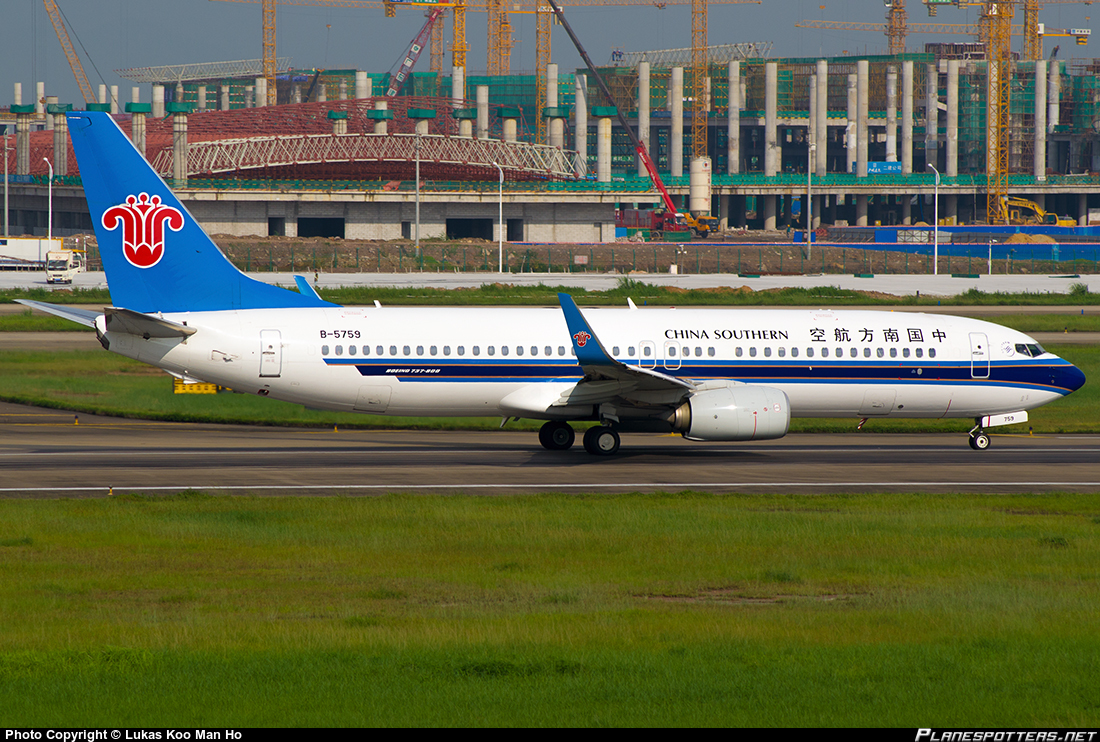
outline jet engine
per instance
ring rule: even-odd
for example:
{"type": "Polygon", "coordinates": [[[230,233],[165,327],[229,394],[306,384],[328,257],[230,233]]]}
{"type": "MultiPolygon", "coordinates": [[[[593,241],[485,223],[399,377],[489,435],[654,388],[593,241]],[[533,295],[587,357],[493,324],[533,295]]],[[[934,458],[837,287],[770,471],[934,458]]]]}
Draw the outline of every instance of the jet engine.
{"type": "Polygon", "coordinates": [[[719,441],[741,441],[775,439],[783,437],[788,432],[790,420],[790,403],[786,394],[779,389],[753,385],[739,385],[722,388],[699,391],[673,413],[669,421],[675,431],[692,440],[719,441]]]}

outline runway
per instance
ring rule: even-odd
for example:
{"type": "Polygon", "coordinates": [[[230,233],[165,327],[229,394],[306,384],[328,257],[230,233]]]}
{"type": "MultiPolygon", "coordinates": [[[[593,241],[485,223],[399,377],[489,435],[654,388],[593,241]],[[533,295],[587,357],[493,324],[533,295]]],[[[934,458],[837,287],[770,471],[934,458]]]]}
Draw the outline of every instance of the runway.
{"type": "Polygon", "coordinates": [[[863,432],[844,435],[793,435],[777,441],[754,443],[694,443],[674,436],[624,435],[621,453],[611,458],[591,457],[579,444],[566,453],[542,450],[533,432],[490,431],[479,432],[361,431],[166,423],[96,417],[0,403],[0,497],[103,497],[127,493],[168,494],[191,488],[214,494],[367,496],[398,492],[491,495],[549,492],[592,494],[694,490],[749,493],[936,492],[968,491],[991,494],[1052,491],[1100,492],[1100,436],[1056,436],[994,435],[991,449],[978,453],[967,447],[965,434],[893,435],[863,432]]]}

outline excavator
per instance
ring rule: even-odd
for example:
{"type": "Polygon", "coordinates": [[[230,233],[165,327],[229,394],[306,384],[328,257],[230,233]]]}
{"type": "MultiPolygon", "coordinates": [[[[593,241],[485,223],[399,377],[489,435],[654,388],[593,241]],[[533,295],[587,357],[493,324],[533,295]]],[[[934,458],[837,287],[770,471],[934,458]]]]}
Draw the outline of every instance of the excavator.
{"type": "Polygon", "coordinates": [[[1006,202],[1007,210],[1009,214],[1009,225],[1044,225],[1064,227],[1072,227],[1077,226],[1076,220],[1045,211],[1034,202],[1026,199],[1011,197],[1007,197],[1006,202]]]}
{"type": "MultiPolygon", "coordinates": [[[[616,106],[616,113],[621,127],[629,136],[639,159],[643,164],[654,185],[661,194],[665,207],[665,213],[659,217],[660,224],[659,229],[666,230],[676,227],[687,227],[696,235],[704,238],[719,228],[719,219],[709,215],[693,215],[689,212],[678,211],[662,181],[646,148],[634,130],[627,122],[621,111],[616,106]]],[[[548,1],[558,20],[565,30],[596,81],[602,93],[608,101],[614,101],[605,82],[566,20],[559,6],[552,0],[548,1]]]]}

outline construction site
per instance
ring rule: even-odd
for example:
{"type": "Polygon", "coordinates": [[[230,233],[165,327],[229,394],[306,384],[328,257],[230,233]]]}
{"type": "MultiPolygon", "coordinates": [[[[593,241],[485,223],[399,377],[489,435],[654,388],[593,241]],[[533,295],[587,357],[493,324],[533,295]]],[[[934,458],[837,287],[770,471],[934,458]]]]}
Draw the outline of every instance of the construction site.
{"type": "MultiPolygon", "coordinates": [[[[612,51],[605,64],[564,71],[549,56],[553,9],[536,3],[391,3],[372,0],[330,0],[333,6],[426,13],[426,21],[395,72],[291,67],[276,51],[277,5],[325,5],[329,0],[262,0],[262,57],[253,60],[117,70],[134,87],[90,86],[54,1],[43,0],[85,100],[61,101],[40,83],[14,86],[12,103],[0,109],[7,173],[5,235],[70,235],[93,230],[66,127],[66,112],[83,108],[108,111],[209,233],[237,237],[317,237],[352,240],[478,239],[495,242],[596,244],[627,240],[685,241],[801,230],[811,227],[818,240],[905,243],[937,241],[974,241],[973,235],[1039,231],[1058,241],[1100,241],[1100,59],[1085,57],[1090,29],[1052,29],[1042,22],[1043,8],[1058,0],[984,1],[891,0],[883,23],[850,24],[804,21],[809,28],[848,28],[885,34],[888,54],[774,59],[767,39],[708,44],[707,6],[758,0],[670,0],[692,16],[692,37],[679,48],[641,52],[612,51]],[[535,13],[539,37],[533,74],[512,74],[509,13],[535,13]],[[490,35],[484,75],[467,71],[466,19],[487,11],[490,35]],[[931,17],[962,5],[978,8],[979,24],[914,23],[908,14],[919,7],[931,17]],[[909,33],[963,34],[913,48],[909,33]],[[1043,39],[1061,38],[1060,45],[1046,52],[1043,39]]],[[[577,5],[632,5],[631,0],[575,0],[559,4],[565,17],[577,5]]]]}

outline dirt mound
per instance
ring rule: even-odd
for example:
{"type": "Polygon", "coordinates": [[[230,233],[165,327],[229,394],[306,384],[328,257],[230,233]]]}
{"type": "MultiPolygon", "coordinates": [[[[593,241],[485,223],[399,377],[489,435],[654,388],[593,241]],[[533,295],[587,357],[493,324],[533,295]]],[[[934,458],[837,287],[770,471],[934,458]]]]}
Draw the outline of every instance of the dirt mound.
{"type": "Polygon", "coordinates": [[[1013,235],[1003,242],[1006,244],[1055,244],[1057,241],[1051,236],[1043,234],[1030,234],[1018,233],[1013,235]]]}

